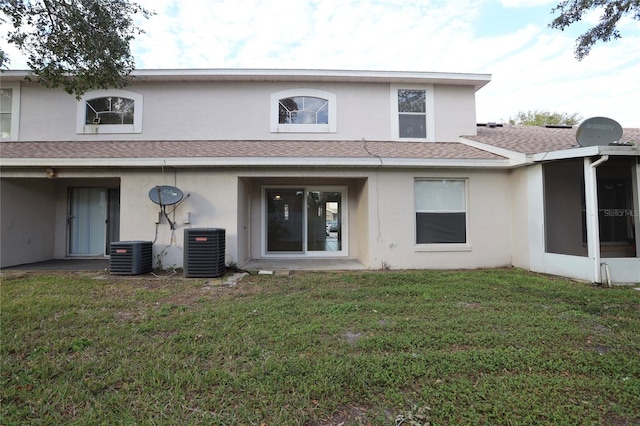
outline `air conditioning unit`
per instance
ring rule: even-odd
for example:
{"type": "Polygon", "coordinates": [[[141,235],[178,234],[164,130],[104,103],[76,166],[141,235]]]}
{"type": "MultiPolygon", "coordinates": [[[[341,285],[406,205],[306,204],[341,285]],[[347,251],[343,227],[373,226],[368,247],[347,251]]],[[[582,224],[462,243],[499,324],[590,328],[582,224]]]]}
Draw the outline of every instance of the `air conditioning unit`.
{"type": "Polygon", "coordinates": [[[144,274],[152,271],[152,247],[153,243],[150,241],[121,241],[110,243],[110,274],[135,275],[144,274]]]}
{"type": "Polygon", "coordinates": [[[183,268],[185,277],[221,277],[225,272],[225,230],[217,228],[192,228],[184,230],[184,261],[183,268]]]}

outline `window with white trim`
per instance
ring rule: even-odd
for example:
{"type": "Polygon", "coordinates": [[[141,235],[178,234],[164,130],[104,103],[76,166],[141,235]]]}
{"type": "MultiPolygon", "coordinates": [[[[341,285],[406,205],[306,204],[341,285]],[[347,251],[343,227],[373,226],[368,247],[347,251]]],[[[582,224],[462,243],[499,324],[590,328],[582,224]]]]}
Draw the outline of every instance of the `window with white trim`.
{"type": "Polygon", "coordinates": [[[433,90],[433,86],[397,85],[392,85],[391,90],[392,131],[394,138],[400,140],[431,141],[435,140],[434,123],[434,113],[433,90]]]}
{"type": "Polygon", "coordinates": [[[20,96],[20,87],[19,83],[4,83],[0,89],[0,139],[3,141],[7,141],[18,140],[20,96]]]}
{"type": "Polygon", "coordinates": [[[329,92],[313,89],[292,89],[271,94],[271,132],[276,133],[281,132],[302,133],[309,132],[326,133],[335,132],[337,127],[336,118],[336,96],[329,92]]]}
{"type": "Polygon", "coordinates": [[[416,244],[467,244],[467,218],[466,179],[421,179],[415,181],[414,188],[416,231],[416,244]]]}
{"type": "Polygon", "coordinates": [[[77,120],[77,133],[142,133],[142,119],[143,97],[137,93],[119,90],[102,90],[86,93],[78,103],[77,120]]]}

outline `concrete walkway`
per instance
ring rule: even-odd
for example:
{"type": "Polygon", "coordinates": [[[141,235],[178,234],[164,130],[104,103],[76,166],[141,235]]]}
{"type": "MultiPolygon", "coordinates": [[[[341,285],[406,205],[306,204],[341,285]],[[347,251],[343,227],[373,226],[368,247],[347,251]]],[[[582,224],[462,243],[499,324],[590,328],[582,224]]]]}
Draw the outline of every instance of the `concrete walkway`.
{"type": "Polygon", "coordinates": [[[359,261],[354,259],[317,259],[259,259],[251,260],[244,265],[241,269],[252,271],[253,270],[271,270],[275,271],[282,270],[297,270],[318,271],[341,270],[364,270],[368,269],[359,261]]]}
{"type": "MultiPolygon", "coordinates": [[[[317,271],[346,270],[364,270],[368,269],[360,261],[353,259],[319,259],[263,259],[251,260],[239,269],[249,271],[269,270],[274,271],[294,270],[317,271]]],[[[108,271],[110,268],[110,259],[80,259],[70,258],[68,259],[57,259],[33,263],[2,268],[2,271],[108,271]]]]}
{"type": "Polygon", "coordinates": [[[77,271],[104,271],[110,269],[110,260],[105,258],[97,259],[82,259],[71,258],[67,259],[56,259],[45,261],[2,268],[2,271],[77,271]]]}

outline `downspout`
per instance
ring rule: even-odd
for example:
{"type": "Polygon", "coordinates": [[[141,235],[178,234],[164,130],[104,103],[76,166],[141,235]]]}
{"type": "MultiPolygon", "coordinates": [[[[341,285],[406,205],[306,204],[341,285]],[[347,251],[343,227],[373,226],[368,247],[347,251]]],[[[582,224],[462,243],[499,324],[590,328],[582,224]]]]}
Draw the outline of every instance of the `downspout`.
{"type": "Polygon", "coordinates": [[[591,233],[591,238],[588,237],[593,254],[593,272],[594,282],[598,283],[602,283],[601,274],[601,253],[600,246],[599,223],[599,215],[597,187],[597,177],[596,168],[609,159],[609,155],[603,155],[601,158],[590,164],[591,171],[590,175],[591,183],[590,187],[592,191],[590,198],[591,202],[591,208],[587,208],[587,212],[592,212],[589,218],[591,233]]]}

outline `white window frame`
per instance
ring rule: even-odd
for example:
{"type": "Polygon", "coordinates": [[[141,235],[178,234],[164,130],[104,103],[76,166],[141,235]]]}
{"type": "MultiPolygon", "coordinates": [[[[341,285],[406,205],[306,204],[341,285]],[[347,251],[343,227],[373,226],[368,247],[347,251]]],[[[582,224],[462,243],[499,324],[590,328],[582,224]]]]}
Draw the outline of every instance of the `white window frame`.
{"type": "Polygon", "coordinates": [[[471,251],[470,212],[470,185],[468,177],[422,177],[414,179],[413,186],[413,195],[414,199],[413,208],[413,228],[414,248],[416,252],[435,252],[458,251],[471,251]],[[465,224],[465,243],[417,243],[417,220],[416,216],[419,211],[416,207],[416,184],[421,181],[460,181],[464,182],[465,224]]]}
{"type": "Polygon", "coordinates": [[[12,89],[11,116],[11,130],[10,137],[2,139],[2,141],[15,141],[19,140],[20,109],[20,101],[21,97],[20,92],[20,87],[21,87],[19,82],[10,82],[6,83],[2,83],[0,87],[2,89],[12,89]]]}
{"type": "Polygon", "coordinates": [[[270,126],[271,133],[335,133],[337,130],[337,108],[336,95],[330,92],[315,89],[302,88],[298,89],[290,89],[271,94],[271,98],[270,103],[271,107],[270,126]],[[328,124],[283,124],[279,123],[279,108],[280,100],[291,97],[312,97],[326,99],[328,102],[328,124]]]}
{"type": "Polygon", "coordinates": [[[434,94],[434,89],[433,85],[397,84],[390,84],[390,100],[391,124],[392,140],[400,141],[435,142],[435,117],[434,94]],[[400,112],[398,106],[398,90],[402,90],[425,91],[425,97],[426,131],[426,138],[400,138],[399,116],[400,112]]]}
{"type": "Polygon", "coordinates": [[[85,93],[77,104],[77,119],[76,132],[79,134],[113,134],[142,133],[143,97],[141,94],[122,90],[98,90],[85,93]],[[120,97],[134,100],[134,111],[133,124],[86,124],[86,102],[92,99],[105,97],[120,97]]]}
{"type": "Polygon", "coordinates": [[[262,195],[261,205],[261,238],[262,242],[261,253],[261,258],[341,258],[348,257],[349,251],[349,230],[348,203],[349,199],[348,186],[344,185],[263,185],[261,188],[262,195]],[[281,253],[267,251],[268,240],[267,223],[267,191],[279,188],[285,189],[298,188],[303,189],[304,193],[303,225],[303,240],[302,242],[303,250],[299,252],[285,252],[281,253]],[[308,220],[307,213],[307,194],[314,191],[333,192],[340,192],[342,200],[341,216],[340,218],[342,237],[343,235],[341,250],[337,251],[310,251],[307,247],[308,242],[307,227],[308,220]]]}

